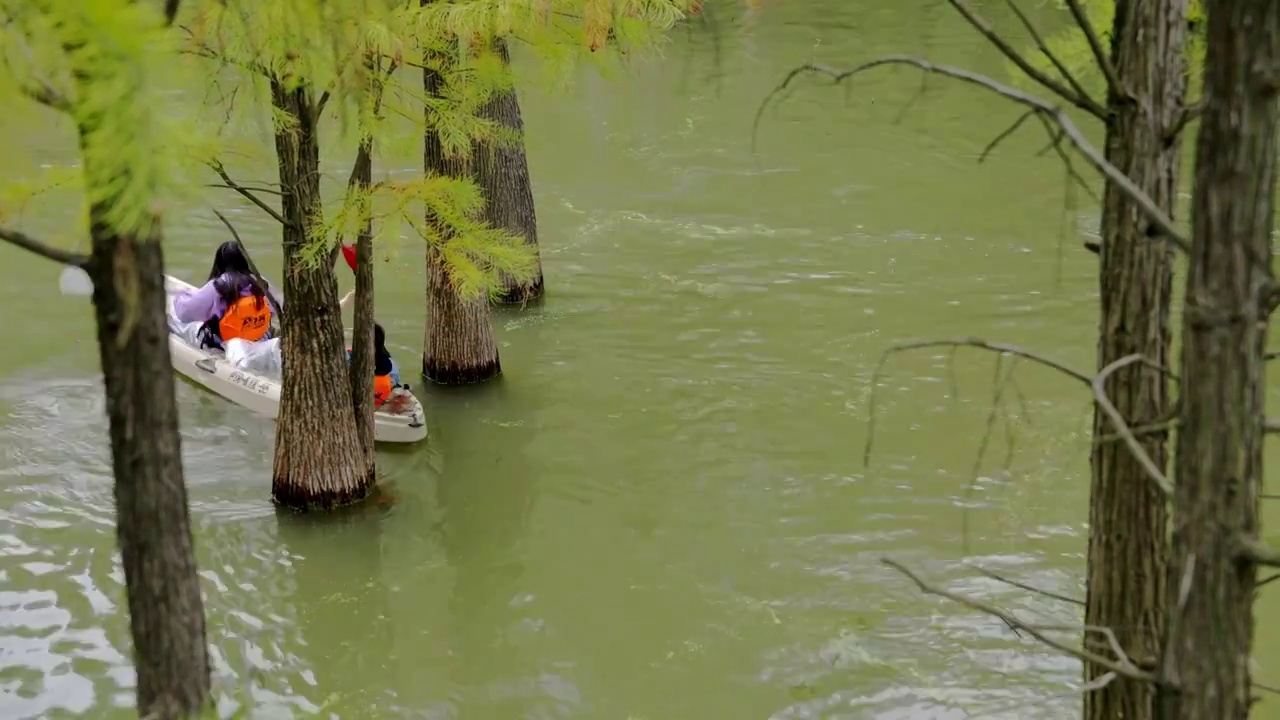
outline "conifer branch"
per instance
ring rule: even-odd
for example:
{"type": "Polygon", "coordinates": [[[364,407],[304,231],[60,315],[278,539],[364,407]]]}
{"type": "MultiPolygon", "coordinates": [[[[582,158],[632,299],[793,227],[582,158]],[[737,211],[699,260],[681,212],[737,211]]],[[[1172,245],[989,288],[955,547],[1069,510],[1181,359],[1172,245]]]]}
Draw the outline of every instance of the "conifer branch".
{"type": "Polygon", "coordinates": [[[1174,490],[1172,483],[1156,465],[1136,437],[1133,431],[1108,397],[1105,387],[1106,380],[1117,370],[1137,362],[1152,364],[1137,353],[1128,355],[1108,364],[1095,376],[1091,383],[1096,401],[1111,421],[1135,458],[1151,478],[1166,495],[1172,495],[1174,490]]]}
{"type": "Polygon", "coordinates": [[[865,71],[878,67],[894,65],[909,65],[928,73],[938,74],[980,87],[1012,101],[1035,110],[1040,117],[1055,124],[1088,162],[1111,181],[1139,206],[1158,231],[1158,235],[1185,253],[1189,253],[1190,245],[1173,223],[1172,219],[1122,172],[1109,163],[1099,151],[1093,147],[1060,107],[984,76],[961,68],[935,64],[917,56],[894,54],[868,61],[842,72],[826,66],[809,63],[791,70],[777,87],[767,95],[757,112],[753,126],[753,143],[765,109],[772,100],[791,85],[796,78],[804,74],[817,74],[831,78],[835,85],[865,71]]]}
{"type": "Polygon", "coordinates": [[[957,10],[972,26],[1007,58],[1032,79],[1062,99],[1102,120],[1106,120],[1107,112],[1105,108],[1087,95],[1070,74],[1047,48],[1029,21],[1016,7],[1011,0],[1008,3],[1030,31],[1038,46],[1059,69],[1074,87],[1069,88],[1031,65],[1018,51],[999,35],[989,23],[970,8],[965,0],[948,0],[949,4],[957,10]]]}
{"type": "Polygon", "coordinates": [[[1111,92],[1121,97],[1130,98],[1129,92],[1119,81],[1118,76],[1109,56],[1081,5],[1079,0],[1065,0],[1078,26],[1085,36],[1095,59],[1107,82],[1108,87],[1111,92]]]}
{"type": "MultiPolygon", "coordinates": [[[[39,104],[64,113],[70,113],[72,108],[69,99],[47,81],[32,77],[25,80],[17,80],[18,89],[27,98],[39,104]]],[[[18,49],[29,67],[35,68],[38,64],[30,47],[20,33],[15,32],[11,34],[12,42],[9,44],[18,49]]],[[[4,17],[3,29],[10,30],[15,21],[13,17],[4,17]]],[[[6,58],[0,58],[5,65],[9,64],[6,58]]]]}
{"type": "Polygon", "coordinates": [[[221,162],[217,160],[213,160],[206,163],[223,181],[227,187],[234,190],[264,211],[283,226],[292,228],[291,224],[278,212],[262,200],[249,189],[236,183],[227,173],[221,162]]]}
{"type": "Polygon", "coordinates": [[[42,257],[63,265],[85,268],[90,264],[91,258],[87,255],[57,248],[18,231],[0,227],[0,239],[10,244],[42,257]]]}
{"type": "Polygon", "coordinates": [[[1109,629],[1086,626],[1083,630],[1100,632],[1106,636],[1117,656],[1114,660],[1082,648],[1073,647],[1049,636],[1045,633],[1059,628],[1047,628],[1027,623],[1011,613],[980,600],[946,590],[929,583],[901,564],[883,556],[881,563],[897,571],[913,582],[921,592],[950,600],[973,610],[995,617],[1014,629],[1026,632],[1040,642],[1058,651],[1087,663],[1093,664],[1130,679],[1145,682],[1157,682],[1156,676],[1138,669],[1114,640],[1115,636],[1109,629]]]}

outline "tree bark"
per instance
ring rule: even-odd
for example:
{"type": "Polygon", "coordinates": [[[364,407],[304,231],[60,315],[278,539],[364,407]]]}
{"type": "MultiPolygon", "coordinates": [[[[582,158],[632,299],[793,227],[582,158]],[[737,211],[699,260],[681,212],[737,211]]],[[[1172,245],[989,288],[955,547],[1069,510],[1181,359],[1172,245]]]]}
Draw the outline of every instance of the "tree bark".
{"type": "MultiPolygon", "coordinates": [[[[372,218],[365,207],[365,220],[356,242],[355,291],[353,313],[352,350],[349,378],[357,433],[366,463],[371,466],[375,465],[374,445],[375,429],[373,400],[375,363],[374,354],[374,329],[375,317],[372,257],[372,218]]],[[[365,137],[359,146],[350,185],[364,193],[372,185],[372,138],[365,137]]]]}
{"type": "MultiPolygon", "coordinates": [[[[422,375],[435,383],[450,385],[482,382],[501,374],[499,352],[490,319],[490,305],[484,297],[472,299],[461,297],[449,279],[443,256],[437,246],[429,244],[426,252],[427,274],[427,316],[422,364],[422,375]]],[[[424,111],[426,124],[424,135],[424,173],[461,178],[472,178],[472,163],[464,156],[446,156],[433,121],[429,105],[424,111]]],[[[425,67],[423,73],[424,94],[428,97],[440,97],[444,81],[439,72],[425,67]]],[[[439,235],[448,243],[450,231],[428,208],[425,221],[436,227],[439,235]]]]}
{"type": "MultiPolygon", "coordinates": [[[[1111,628],[1130,657],[1149,667],[1155,663],[1165,623],[1164,586],[1168,554],[1166,498],[1123,442],[1093,444],[1085,625],[1111,628]]],[[[1186,0],[1116,0],[1111,56],[1119,82],[1134,96],[1130,99],[1111,91],[1107,102],[1111,115],[1106,131],[1106,157],[1172,218],[1180,173],[1180,143],[1165,140],[1179,119],[1185,96],[1184,36],[1186,0]]],[[[1148,237],[1146,216],[1117,185],[1106,183],[1101,224],[1099,369],[1135,352],[1167,367],[1171,340],[1170,319],[1173,253],[1169,245],[1148,237]]],[[[1156,423],[1169,413],[1168,381],[1163,374],[1134,363],[1112,373],[1105,389],[1116,408],[1132,427],[1156,423]]],[[[1148,720],[1153,716],[1154,687],[1119,677],[1101,690],[1084,694],[1084,720],[1148,720]]],[[[1146,434],[1139,440],[1150,457],[1163,471],[1168,457],[1165,434],[1146,434]]],[[[1095,405],[1093,437],[1113,436],[1117,430],[1103,411],[1095,405]]],[[[1093,651],[1106,656],[1110,651],[1094,632],[1086,640],[1093,651]]],[[[1086,663],[1085,681],[1092,681],[1108,670],[1086,663]]]]}
{"type": "Polygon", "coordinates": [[[101,222],[92,223],[92,260],[88,269],[94,283],[93,300],[106,401],[114,477],[118,539],[126,581],[137,681],[138,715],[166,720],[197,715],[210,706],[210,680],[203,605],[197,571],[181,457],[181,446],[169,344],[162,250],[159,237],[120,237],[101,222]]]}
{"type": "Polygon", "coordinates": [[[1250,706],[1250,657],[1254,625],[1252,605],[1257,566],[1239,553],[1241,540],[1258,534],[1265,388],[1263,359],[1267,333],[1266,296],[1273,283],[1270,261],[1280,114],[1277,98],[1277,70],[1280,66],[1280,4],[1272,0],[1218,0],[1208,5],[1203,111],[1196,151],[1195,185],[1192,202],[1192,239],[1183,312],[1182,413],[1177,449],[1172,555],[1167,582],[1169,625],[1163,650],[1162,717],[1183,720],[1247,718],[1250,706]]]}
{"type": "Polygon", "coordinates": [[[372,457],[363,453],[348,386],[336,380],[348,375],[333,256],[312,267],[299,257],[311,237],[311,229],[320,216],[319,155],[314,104],[306,87],[287,88],[274,78],[271,83],[273,105],[295,123],[275,135],[282,199],[285,302],[288,308],[282,329],[283,378],[275,444],[272,495],[277,503],[295,509],[330,508],[356,502],[367,496],[377,482],[372,457]]]}
{"type": "MultiPolygon", "coordinates": [[[[481,107],[479,115],[513,130],[521,136],[516,143],[476,143],[474,150],[476,160],[475,175],[486,201],[485,220],[491,227],[502,228],[521,237],[536,250],[538,246],[536,212],[525,150],[523,122],[515,87],[495,94],[492,99],[481,107]]],[[[523,284],[510,275],[504,275],[497,302],[504,304],[521,304],[540,298],[544,290],[541,260],[535,260],[535,276],[523,284]]],[[[495,38],[493,48],[505,66],[510,67],[509,51],[503,38],[495,38]]]]}

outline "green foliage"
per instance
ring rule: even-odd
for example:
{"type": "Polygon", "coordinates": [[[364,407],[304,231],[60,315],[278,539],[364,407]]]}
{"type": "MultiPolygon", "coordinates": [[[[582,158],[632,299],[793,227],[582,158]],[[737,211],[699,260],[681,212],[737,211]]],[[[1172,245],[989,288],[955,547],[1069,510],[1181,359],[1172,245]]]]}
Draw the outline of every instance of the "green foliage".
{"type": "MultiPolygon", "coordinates": [[[[1068,27],[1058,33],[1045,36],[1045,45],[1090,94],[1097,98],[1105,98],[1105,80],[1094,58],[1085,35],[1076,25],[1074,19],[1068,18],[1068,27]]],[[[1205,15],[1203,0],[1189,0],[1186,19],[1193,29],[1186,37],[1186,51],[1189,75],[1188,92],[1190,97],[1198,92],[1205,55],[1205,15]]],[[[1114,23],[1115,0],[1081,0],[1086,16],[1101,39],[1105,48],[1110,48],[1111,29],[1114,23]]],[[[1049,60],[1028,40],[1023,54],[1033,66],[1052,77],[1061,79],[1061,75],[1049,60]]],[[[1015,79],[1014,84],[1027,90],[1036,84],[1012,64],[1006,61],[1009,72],[1015,79]]],[[[1063,0],[1056,0],[1055,4],[1066,14],[1067,7],[1063,0]]]]}
{"type": "MultiPolygon", "coordinates": [[[[516,37],[538,58],[561,62],[608,59],[659,45],[662,31],[674,24],[693,0],[473,0],[421,4],[416,0],[190,0],[190,20],[182,25],[187,52],[208,58],[260,85],[268,76],[291,87],[306,86],[314,95],[327,94],[326,114],[338,115],[344,137],[370,138],[378,149],[408,134],[388,132],[387,117],[411,118],[421,128],[409,138],[417,145],[425,131],[435,133],[447,155],[468,155],[476,145],[518,142],[518,133],[479,116],[480,108],[496,94],[513,88],[512,69],[496,50],[496,38],[516,37]],[[441,79],[439,90],[428,98],[422,88],[422,70],[434,70],[441,79]],[[381,84],[393,68],[398,70],[381,91],[381,84]]],[[[405,183],[378,183],[366,192],[351,190],[329,220],[318,218],[302,260],[314,264],[328,261],[341,237],[354,237],[372,212],[378,246],[396,237],[401,224],[384,222],[389,218],[402,218],[443,256],[450,279],[464,297],[497,290],[503,273],[527,280],[535,267],[533,251],[512,234],[488,227],[481,219],[484,197],[470,178],[425,177],[405,183]],[[412,219],[429,215],[431,223],[412,219]]],[[[273,130],[288,130],[295,119],[273,111],[273,130]]]]}
{"type": "Polygon", "coordinates": [[[82,157],[82,186],[88,204],[99,209],[100,219],[118,233],[148,235],[155,229],[162,198],[177,190],[175,165],[198,145],[201,134],[166,119],[158,109],[168,105],[147,72],[174,51],[157,5],[119,0],[83,0],[79,2],[4,0],[0,5],[4,26],[0,39],[6,72],[1,90],[8,96],[23,95],[54,106],[68,115],[78,133],[82,157]]]}

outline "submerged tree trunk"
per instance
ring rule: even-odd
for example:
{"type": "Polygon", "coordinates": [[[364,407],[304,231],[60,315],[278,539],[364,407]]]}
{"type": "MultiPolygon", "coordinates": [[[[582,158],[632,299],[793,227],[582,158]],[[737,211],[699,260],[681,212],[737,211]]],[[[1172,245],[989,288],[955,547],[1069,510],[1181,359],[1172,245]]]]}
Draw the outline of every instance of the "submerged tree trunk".
{"type": "Polygon", "coordinates": [[[309,267],[300,257],[320,212],[319,157],[314,105],[306,88],[287,89],[274,79],[271,84],[273,105],[296,123],[275,135],[283,208],[284,293],[287,307],[282,332],[283,378],[275,444],[272,495],[276,502],[295,509],[328,508],[360,501],[371,491],[376,481],[372,457],[364,454],[347,385],[338,381],[348,373],[333,257],[309,267]]]}
{"type": "MultiPolygon", "coordinates": [[[[375,466],[374,444],[375,428],[373,400],[374,386],[374,324],[375,320],[372,257],[372,218],[366,206],[363,213],[366,218],[356,242],[355,294],[353,312],[352,351],[350,365],[350,384],[357,434],[368,465],[375,466]]],[[[372,184],[372,138],[365,137],[360,143],[350,185],[364,194],[372,184]]]]}
{"type": "MultiPolygon", "coordinates": [[[[486,298],[462,298],[449,278],[442,253],[435,244],[429,244],[426,252],[427,272],[427,316],[422,363],[422,375],[435,383],[450,385],[476,383],[498,376],[501,372],[498,346],[492,329],[490,308],[486,298]]],[[[446,156],[428,106],[425,110],[426,128],[424,135],[424,173],[463,178],[471,176],[471,163],[462,156],[446,156]]],[[[441,93],[443,78],[435,70],[423,68],[423,84],[426,97],[438,97],[441,93]]],[[[426,223],[435,226],[447,243],[450,230],[427,209],[426,223]]]]}
{"type": "Polygon", "coordinates": [[[1177,450],[1172,556],[1166,585],[1170,619],[1163,659],[1167,691],[1161,699],[1163,717],[1183,720],[1236,719],[1248,717],[1250,704],[1250,662],[1256,565],[1241,553],[1241,543],[1259,534],[1258,502],[1261,482],[1265,383],[1263,361],[1267,330],[1265,296],[1272,283],[1270,263],[1280,115],[1277,103],[1277,70],[1280,66],[1280,4],[1273,0],[1219,0],[1208,4],[1204,104],[1197,145],[1192,212],[1192,246],[1187,275],[1183,320],[1182,409],[1177,450]]]}
{"type": "Polygon", "coordinates": [[[209,706],[210,680],[203,607],[188,511],[166,315],[163,256],[159,238],[121,237],[97,221],[92,226],[92,262],[88,268],[94,283],[93,300],[110,431],[118,536],[127,589],[137,681],[138,715],[166,720],[197,715],[209,706]]]}
{"type": "MultiPolygon", "coordinates": [[[[536,214],[525,148],[523,123],[515,87],[495,94],[479,111],[480,117],[493,121],[520,134],[519,141],[512,143],[477,143],[475,149],[475,177],[486,199],[485,220],[492,227],[504,229],[522,238],[536,250],[538,245],[536,214]]],[[[506,304],[520,304],[542,297],[544,288],[541,262],[539,257],[535,262],[535,273],[529,281],[522,283],[505,274],[497,301],[506,304]]],[[[506,66],[511,65],[506,41],[498,37],[494,42],[494,50],[506,66]]]]}
{"type": "MultiPolygon", "coordinates": [[[[1124,443],[1101,441],[1093,444],[1085,625],[1111,628],[1130,657],[1150,667],[1155,662],[1165,623],[1164,585],[1168,553],[1166,499],[1124,443]]],[[[1133,95],[1132,99],[1110,92],[1108,107],[1112,114],[1106,130],[1106,158],[1169,215],[1173,215],[1180,170],[1180,143],[1165,139],[1179,119],[1185,95],[1184,25],[1186,0],[1116,0],[1111,57],[1119,82],[1133,95]]],[[[1169,245],[1147,236],[1147,217],[1115,182],[1106,184],[1101,225],[1099,369],[1135,352],[1167,367],[1171,339],[1170,318],[1173,253],[1169,245]]],[[[1168,382],[1163,374],[1133,363],[1112,373],[1105,389],[1116,408],[1132,427],[1155,424],[1169,414],[1168,382]]],[[[1154,687],[1119,677],[1103,689],[1084,694],[1084,720],[1142,720],[1152,718],[1154,687]]],[[[1161,470],[1167,465],[1166,433],[1150,433],[1139,440],[1161,470]]],[[[1094,409],[1093,438],[1113,437],[1117,430],[1099,406],[1094,409]]],[[[1091,632],[1087,640],[1097,654],[1110,654],[1103,638],[1091,632]]],[[[1088,682],[1108,672],[1105,668],[1086,663],[1085,678],[1088,682]]]]}

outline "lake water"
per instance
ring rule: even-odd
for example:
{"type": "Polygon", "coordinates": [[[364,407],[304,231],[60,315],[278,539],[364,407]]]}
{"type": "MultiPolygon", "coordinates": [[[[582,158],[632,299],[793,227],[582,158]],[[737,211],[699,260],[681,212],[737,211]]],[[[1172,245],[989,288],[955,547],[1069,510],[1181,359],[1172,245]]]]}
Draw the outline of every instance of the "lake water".
{"type": "MultiPolygon", "coordinates": [[[[1023,362],[1004,393],[984,459],[977,463],[993,401],[995,357],[975,350],[914,352],[891,361],[880,381],[872,464],[862,464],[873,371],[882,350],[903,339],[971,335],[1028,346],[1090,371],[1096,354],[1096,257],[1078,247],[1098,217],[1087,196],[1064,202],[1064,172],[1031,122],[981,166],[976,156],[1021,110],[973,90],[935,80],[904,115],[921,79],[913,69],[876,70],[843,91],[807,81],[764,118],[754,153],[751,121],[762,99],[790,68],[809,59],[845,66],[888,52],[915,52],[1008,79],[1010,67],[942,3],[830,1],[795,6],[763,1],[753,17],[739,4],[720,3],[721,36],[678,27],[665,54],[609,80],[587,70],[564,92],[528,82],[522,93],[549,295],[540,307],[495,312],[505,376],[481,388],[427,389],[415,375],[424,322],[423,251],[411,238],[379,250],[377,308],[392,350],[427,407],[432,436],[419,446],[381,451],[378,463],[399,502],[333,522],[279,516],[268,501],[273,423],[180,383],[183,447],[221,707],[265,718],[852,718],[1075,717],[1079,664],[1012,635],[1001,622],[922,594],[878,560],[891,556],[936,581],[1054,624],[1078,622],[1077,609],[980,579],[965,562],[1080,598],[1086,538],[1090,398],[1076,385],[1023,362]]],[[[0,717],[128,717],[133,684],[122,573],[116,556],[110,468],[90,308],[57,292],[58,269],[6,246],[0,298],[22,318],[0,326],[0,717]]],[[[278,227],[230,192],[213,190],[167,213],[170,272],[196,280],[225,233],[206,204],[229,211],[268,276],[280,273],[278,227]]],[[[3,122],[4,181],[77,161],[67,129],[17,115],[3,122]]],[[[26,227],[70,237],[80,205],[57,193],[30,202],[26,227]]],[[[1280,684],[1275,591],[1259,601],[1258,680],[1280,684]]],[[[339,191],[351,161],[346,150],[326,155],[330,192],[339,191]]],[[[1034,16],[1047,33],[1069,32],[1069,17],[1044,6],[1034,16]]],[[[275,179],[266,144],[241,179],[275,179]]],[[[410,146],[377,173],[421,167],[410,146]]],[[[1004,28],[1013,22],[1003,5],[985,9],[1004,28]]],[[[1280,716],[1269,700],[1255,716],[1280,716]]]]}

